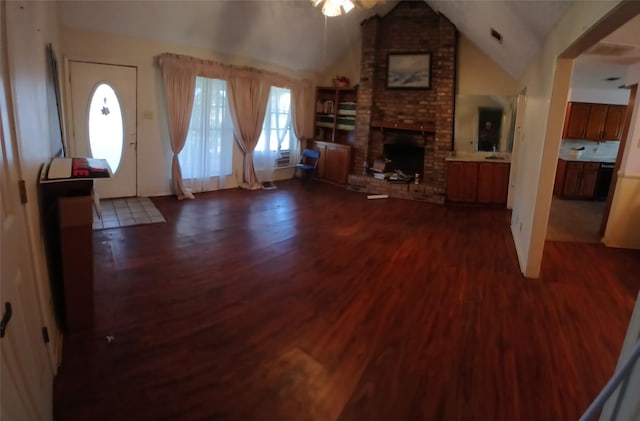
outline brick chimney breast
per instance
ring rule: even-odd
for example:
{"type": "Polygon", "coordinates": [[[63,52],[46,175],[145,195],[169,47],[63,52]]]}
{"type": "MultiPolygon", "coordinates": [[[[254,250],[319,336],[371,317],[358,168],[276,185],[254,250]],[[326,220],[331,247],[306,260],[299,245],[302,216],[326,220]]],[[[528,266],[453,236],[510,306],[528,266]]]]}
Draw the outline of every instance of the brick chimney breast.
{"type": "Polygon", "coordinates": [[[422,199],[443,204],[446,184],[446,170],[445,159],[452,146],[457,44],[457,29],[447,18],[431,9],[425,1],[401,1],[384,17],[376,16],[363,21],[361,26],[362,40],[361,76],[358,94],[353,173],[359,173],[365,162],[370,166],[373,161],[382,157],[384,136],[378,133],[386,128],[401,129],[420,133],[425,138],[423,189],[430,194],[422,199]],[[387,89],[387,58],[389,53],[420,53],[431,52],[431,76],[429,89],[387,89]]]}

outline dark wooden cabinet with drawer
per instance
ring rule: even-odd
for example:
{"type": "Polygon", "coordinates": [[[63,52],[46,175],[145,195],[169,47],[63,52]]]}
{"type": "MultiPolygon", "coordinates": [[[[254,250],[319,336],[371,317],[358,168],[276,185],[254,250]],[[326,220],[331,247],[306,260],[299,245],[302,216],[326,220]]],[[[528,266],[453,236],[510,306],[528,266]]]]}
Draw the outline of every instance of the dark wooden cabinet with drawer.
{"type": "Polygon", "coordinates": [[[624,105],[600,104],[575,102],[568,103],[563,132],[563,138],[602,141],[611,140],[616,141],[620,140],[622,128],[627,107],[624,105]]]}
{"type": "Polygon", "coordinates": [[[506,205],[509,185],[510,163],[481,162],[449,161],[447,165],[447,201],[451,203],[479,204],[488,205],[506,205]]]}
{"type": "Polygon", "coordinates": [[[572,199],[594,200],[595,192],[601,163],[595,162],[567,161],[560,159],[558,163],[554,188],[554,194],[563,198],[572,199]]]}

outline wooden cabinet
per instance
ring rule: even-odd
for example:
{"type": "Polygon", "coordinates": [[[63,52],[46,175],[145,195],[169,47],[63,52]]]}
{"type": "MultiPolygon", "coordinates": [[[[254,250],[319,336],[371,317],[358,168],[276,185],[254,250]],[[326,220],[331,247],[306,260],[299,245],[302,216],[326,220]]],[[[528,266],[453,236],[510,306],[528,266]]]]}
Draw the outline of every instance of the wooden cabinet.
{"type": "Polygon", "coordinates": [[[602,140],[603,130],[607,114],[607,106],[600,104],[592,104],[590,107],[589,115],[586,127],[585,132],[584,138],[591,140],[602,140]]]}
{"type": "Polygon", "coordinates": [[[508,163],[479,163],[478,170],[478,202],[489,204],[506,204],[507,200],[510,166],[508,163]]]}
{"type": "Polygon", "coordinates": [[[463,162],[451,161],[448,163],[447,182],[447,198],[449,201],[463,203],[475,203],[477,199],[478,167],[478,163],[472,162],[463,162]]]}
{"type": "Polygon", "coordinates": [[[607,115],[603,129],[603,140],[620,140],[622,133],[622,128],[624,124],[624,121],[626,114],[627,107],[623,105],[608,105],[607,115]]]}
{"type": "Polygon", "coordinates": [[[567,161],[560,159],[558,163],[554,188],[554,195],[569,199],[578,199],[593,200],[594,198],[601,163],[595,162],[567,161]]]}
{"type": "Polygon", "coordinates": [[[94,307],[93,236],[92,226],[93,222],[92,199],[93,180],[61,180],[57,182],[47,182],[46,175],[41,174],[41,181],[39,185],[39,200],[43,229],[44,244],[46,251],[53,302],[58,320],[66,332],[78,332],[92,328],[94,321],[94,307]]]}
{"type": "Polygon", "coordinates": [[[351,164],[351,146],[327,142],[314,140],[308,142],[309,149],[320,151],[320,158],[318,164],[318,177],[335,183],[346,184],[351,164]]]}
{"type": "Polygon", "coordinates": [[[568,105],[564,125],[564,132],[563,137],[565,138],[582,139],[584,136],[589,116],[590,104],[584,103],[576,103],[570,102],[568,105]]]}
{"type": "Polygon", "coordinates": [[[563,138],[594,140],[595,141],[616,140],[620,140],[622,128],[627,107],[623,105],[597,104],[589,103],[569,102],[565,119],[563,134],[563,138]]]}
{"type": "Polygon", "coordinates": [[[471,203],[501,205],[506,205],[508,192],[510,163],[477,162],[449,161],[447,172],[447,201],[458,203],[471,203]]]}
{"type": "Polygon", "coordinates": [[[317,139],[322,141],[346,144],[350,144],[354,142],[355,121],[357,98],[357,90],[349,88],[318,87],[316,91],[315,137],[317,139]]]}

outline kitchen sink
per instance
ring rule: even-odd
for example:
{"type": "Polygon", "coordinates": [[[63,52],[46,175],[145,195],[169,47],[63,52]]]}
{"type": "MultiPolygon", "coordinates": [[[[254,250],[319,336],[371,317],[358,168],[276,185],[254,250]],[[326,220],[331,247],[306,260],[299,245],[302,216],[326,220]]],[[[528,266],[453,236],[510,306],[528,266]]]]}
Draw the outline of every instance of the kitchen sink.
{"type": "Polygon", "coordinates": [[[505,160],[505,158],[501,156],[487,156],[483,159],[492,160],[505,160]]]}

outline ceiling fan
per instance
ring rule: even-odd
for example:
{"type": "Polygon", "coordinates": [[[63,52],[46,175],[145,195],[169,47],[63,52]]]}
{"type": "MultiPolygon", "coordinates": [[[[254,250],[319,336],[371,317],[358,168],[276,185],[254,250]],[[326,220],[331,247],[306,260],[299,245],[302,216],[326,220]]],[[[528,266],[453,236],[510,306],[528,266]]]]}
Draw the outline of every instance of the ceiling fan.
{"type": "Polygon", "coordinates": [[[370,8],[374,6],[378,3],[385,1],[383,0],[310,0],[314,7],[322,6],[322,12],[325,16],[332,17],[348,13],[357,6],[365,8],[370,8]]]}

